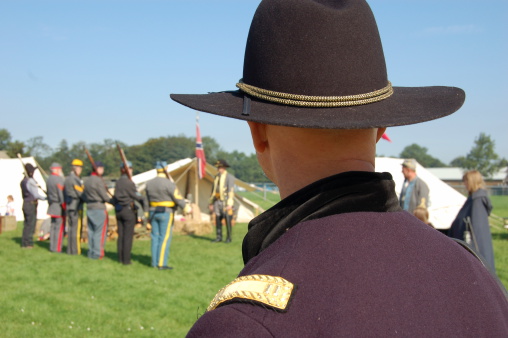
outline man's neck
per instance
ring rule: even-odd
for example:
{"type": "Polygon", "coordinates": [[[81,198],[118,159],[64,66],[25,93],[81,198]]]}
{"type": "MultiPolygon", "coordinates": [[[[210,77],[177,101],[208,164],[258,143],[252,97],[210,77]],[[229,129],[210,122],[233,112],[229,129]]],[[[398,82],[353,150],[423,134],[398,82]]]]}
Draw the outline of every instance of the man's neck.
{"type": "Polygon", "coordinates": [[[250,124],[259,163],[267,175],[279,188],[282,199],[318,180],[337,174],[350,171],[360,171],[371,172],[375,171],[375,152],[376,144],[384,130],[375,128],[358,130],[338,130],[312,129],[285,127],[252,123],[250,124]]]}
{"type": "Polygon", "coordinates": [[[277,184],[279,188],[281,198],[284,198],[310,184],[324,178],[340,173],[352,171],[362,171],[371,172],[376,171],[372,162],[354,159],[348,160],[326,161],[326,163],[309,162],[296,164],[286,161],[278,171],[284,174],[278,175],[277,184]]]}
{"type": "Polygon", "coordinates": [[[414,181],[417,177],[417,175],[413,175],[415,176],[409,176],[407,180],[409,181],[407,182],[411,182],[414,181]]]}

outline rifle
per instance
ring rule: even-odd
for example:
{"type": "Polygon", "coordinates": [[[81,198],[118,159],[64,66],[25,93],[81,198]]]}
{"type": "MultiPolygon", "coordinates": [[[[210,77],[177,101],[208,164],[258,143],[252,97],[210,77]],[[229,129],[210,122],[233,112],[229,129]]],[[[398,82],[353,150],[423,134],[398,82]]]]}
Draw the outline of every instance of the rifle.
{"type": "Polygon", "coordinates": [[[174,183],[175,182],[171,175],[168,173],[167,168],[168,167],[164,167],[164,172],[167,179],[174,183]]]}
{"type": "MultiPolygon", "coordinates": [[[[132,176],[129,170],[129,168],[126,157],[123,151],[123,150],[117,142],[117,148],[120,154],[121,159],[124,166],[125,170],[124,170],[129,179],[132,181],[132,176]]],[[[136,214],[139,223],[140,222],[146,223],[146,219],[145,217],[141,217],[137,215],[137,211],[139,208],[139,201],[134,200],[132,203],[132,207],[136,214]]]]}
{"type": "Polygon", "coordinates": [[[124,166],[125,172],[129,179],[132,181],[132,176],[129,170],[128,170],[129,168],[126,157],[123,150],[117,142],[117,148],[120,154],[121,159],[124,166]]]}
{"type": "Polygon", "coordinates": [[[94,172],[100,177],[103,182],[106,191],[110,197],[114,197],[113,196],[109,190],[109,189],[106,184],[103,177],[98,173],[97,168],[97,167],[93,158],[90,153],[87,149],[88,148],[84,147],[84,150],[92,166],[94,172]]]}
{"type": "MultiPolygon", "coordinates": [[[[24,173],[27,178],[29,177],[27,170],[26,172],[25,164],[22,159],[22,157],[20,153],[17,153],[17,157],[18,157],[22,164],[23,169],[24,173]]],[[[45,191],[38,183],[35,179],[35,178],[32,177],[34,180],[38,188],[44,192],[47,195],[46,189],[45,191]]],[[[35,168],[37,168],[36,166],[35,168]]]]}

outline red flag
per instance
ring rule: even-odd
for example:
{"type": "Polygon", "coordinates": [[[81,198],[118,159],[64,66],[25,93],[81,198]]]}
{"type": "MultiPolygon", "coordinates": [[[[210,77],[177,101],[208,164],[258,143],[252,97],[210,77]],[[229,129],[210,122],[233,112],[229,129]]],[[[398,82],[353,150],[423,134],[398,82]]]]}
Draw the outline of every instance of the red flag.
{"type": "Polygon", "coordinates": [[[383,133],[382,138],[390,142],[393,142],[391,140],[386,133],[383,133]]]}
{"type": "Polygon", "coordinates": [[[196,122],[196,155],[198,163],[198,173],[199,179],[201,179],[205,176],[206,170],[206,160],[203,146],[201,137],[199,124],[198,119],[197,117],[196,122]]]}

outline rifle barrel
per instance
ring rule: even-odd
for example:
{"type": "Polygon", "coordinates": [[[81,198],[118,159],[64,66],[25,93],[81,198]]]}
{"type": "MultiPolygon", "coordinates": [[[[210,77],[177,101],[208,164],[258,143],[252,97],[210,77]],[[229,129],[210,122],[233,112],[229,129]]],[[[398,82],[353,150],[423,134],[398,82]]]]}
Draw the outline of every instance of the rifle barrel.
{"type": "Polygon", "coordinates": [[[129,168],[126,157],[123,150],[117,142],[117,148],[120,154],[121,159],[124,166],[124,170],[129,179],[132,180],[132,176],[129,170],[129,168]]]}
{"type": "Polygon", "coordinates": [[[97,171],[97,167],[94,160],[93,159],[90,153],[87,149],[88,148],[84,147],[84,150],[91,164],[94,171],[95,172],[99,175],[97,171]]]}

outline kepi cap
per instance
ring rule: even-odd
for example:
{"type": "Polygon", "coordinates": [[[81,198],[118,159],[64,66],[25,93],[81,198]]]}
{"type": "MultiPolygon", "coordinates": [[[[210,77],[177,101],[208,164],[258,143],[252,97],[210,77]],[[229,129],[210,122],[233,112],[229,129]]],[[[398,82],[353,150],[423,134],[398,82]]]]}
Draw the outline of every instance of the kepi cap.
{"type": "Polygon", "coordinates": [[[166,165],[167,167],[167,162],[165,161],[156,161],[155,165],[155,169],[159,170],[157,171],[161,171],[165,170],[166,165]]]}

